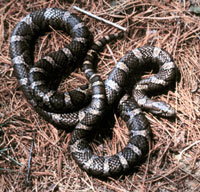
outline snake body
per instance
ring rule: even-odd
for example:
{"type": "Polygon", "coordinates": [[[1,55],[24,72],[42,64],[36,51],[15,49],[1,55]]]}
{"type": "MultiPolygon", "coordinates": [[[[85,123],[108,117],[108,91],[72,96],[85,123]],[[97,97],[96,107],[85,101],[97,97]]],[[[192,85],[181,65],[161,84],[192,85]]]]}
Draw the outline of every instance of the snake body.
{"type": "Polygon", "coordinates": [[[55,8],[46,8],[29,14],[20,21],[15,28],[11,37],[10,49],[11,57],[15,73],[24,94],[27,100],[42,117],[54,125],[59,128],[63,128],[69,131],[73,129],[71,134],[70,149],[72,156],[82,169],[93,175],[104,176],[112,176],[120,174],[129,169],[142,159],[147,154],[150,129],[149,123],[142,112],[141,108],[149,110],[153,113],[165,116],[173,116],[176,111],[164,102],[151,100],[147,95],[147,91],[155,91],[159,89],[164,89],[174,80],[176,68],[172,58],[169,54],[160,48],[148,46],[134,49],[121,58],[115,67],[104,82],[96,71],[94,63],[98,53],[104,46],[107,42],[123,36],[119,34],[106,36],[100,40],[93,43],[93,37],[82,21],[75,15],[67,11],[55,8]],[[116,107],[116,112],[120,115],[125,122],[130,132],[130,138],[125,148],[116,154],[109,156],[99,156],[94,154],[89,144],[90,130],[94,130],[99,120],[103,118],[106,110],[116,107]],[[56,29],[69,33],[72,37],[72,41],[68,46],[49,54],[34,64],[32,45],[36,38],[42,33],[50,30],[50,26],[56,29]],[[79,67],[83,67],[84,71],[90,86],[85,85],[69,92],[62,93],[57,91],[58,86],[62,78],[79,67]],[[141,80],[137,82],[132,90],[132,97],[126,92],[124,88],[133,75],[140,71],[148,65],[152,66],[156,65],[159,69],[158,73],[146,79],[141,80]]]}
{"type": "MultiPolygon", "coordinates": [[[[91,126],[75,128],[71,135],[70,150],[73,157],[80,167],[92,175],[103,176],[113,176],[120,173],[123,173],[142,160],[148,151],[148,142],[150,135],[150,128],[147,120],[141,110],[141,107],[151,111],[153,113],[160,115],[169,117],[174,115],[175,113],[174,109],[164,102],[152,100],[146,95],[147,91],[154,91],[165,88],[165,86],[169,85],[174,79],[176,68],[171,56],[166,52],[160,48],[149,46],[134,49],[121,58],[114,69],[111,72],[105,82],[105,87],[107,101],[110,107],[115,104],[116,100],[119,100],[117,111],[125,122],[129,130],[129,141],[125,147],[119,152],[111,156],[99,156],[93,153],[88,141],[90,136],[91,126]],[[158,73],[153,76],[137,82],[132,92],[134,99],[127,94],[122,97],[124,89],[131,75],[138,74],[137,70],[142,69],[151,64],[152,65],[158,65],[159,69],[158,73]]],[[[88,70],[88,65],[92,65],[94,57],[92,57],[90,53],[92,50],[87,53],[89,57],[85,59],[84,65],[88,70]]],[[[99,41],[97,44],[101,44],[99,41]]]]}
{"type": "Polygon", "coordinates": [[[12,34],[10,42],[10,52],[15,74],[18,80],[20,86],[27,100],[41,116],[55,125],[55,126],[67,129],[67,127],[75,126],[77,123],[77,113],[71,113],[67,115],[59,113],[66,109],[61,109],[65,103],[68,106],[64,108],[70,109],[71,100],[75,101],[75,107],[82,103],[83,99],[87,100],[87,95],[81,88],[70,93],[60,93],[55,91],[62,77],[70,73],[82,64],[83,59],[93,40],[93,37],[84,24],[76,15],[64,10],[55,8],[47,8],[33,12],[23,18],[16,26],[12,34]],[[33,45],[38,36],[51,30],[50,26],[55,29],[64,31],[72,37],[71,43],[65,47],[44,57],[34,65],[33,56],[33,45]],[[33,82],[32,79],[32,72],[39,76],[40,80],[33,82]],[[82,97],[84,98],[76,104],[77,98],[81,98],[82,97]],[[58,120],[66,119],[65,118],[69,120],[63,122],[58,120]],[[45,103],[42,103],[41,99],[42,97],[45,103]],[[74,94],[76,98],[71,99],[74,94]],[[43,68],[36,67],[41,65],[43,68]],[[43,73],[44,69],[48,70],[43,73]]]}

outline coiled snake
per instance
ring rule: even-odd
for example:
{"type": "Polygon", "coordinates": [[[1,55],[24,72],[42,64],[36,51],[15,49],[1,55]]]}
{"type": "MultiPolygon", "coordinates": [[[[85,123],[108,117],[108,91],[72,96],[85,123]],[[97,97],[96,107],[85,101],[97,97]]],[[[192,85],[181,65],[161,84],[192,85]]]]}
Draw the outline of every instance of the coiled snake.
{"type": "Polygon", "coordinates": [[[133,166],[147,154],[148,150],[148,143],[150,130],[149,123],[142,112],[141,108],[149,110],[153,113],[165,116],[173,116],[176,111],[167,104],[163,102],[152,100],[146,96],[147,92],[165,88],[174,80],[176,67],[170,55],[160,48],[148,46],[134,49],[121,58],[104,83],[100,76],[96,72],[93,64],[98,52],[107,43],[114,39],[122,37],[122,34],[106,36],[93,44],[93,37],[84,24],[76,15],[58,8],[47,8],[38,11],[32,12],[21,20],[16,26],[11,37],[10,46],[10,53],[16,77],[27,100],[43,118],[57,127],[71,131],[70,151],[74,159],[82,169],[93,175],[104,176],[113,176],[117,174],[121,174],[133,166]],[[89,144],[90,131],[94,129],[100,119],[104,118],[105,111],[111,108],[115,106],[116,110],[125,122],[130,132],[130,138],[125,148],[121,151],[111,156],[98,156],[94,154],[89,144]],[[39,35],[44,32],[49,31],[51,27],[68,33],[72,38],[71,42],[68,46],[49,54],[34,64],[33,53],[33,48],[34,42],[39,35]],[[62,78],[79,67],[83,67],[84,71],[90,86],[84,85],[70,92],[60,93],[57,89],[62,78]],[[158,73],[146,79],[141,80],[137,82],[132,90],[132,97],[128,95],[124,89],[131,76],[144,69],[147,65],[151,66],[155,65],[159,67],[158,73]]]}

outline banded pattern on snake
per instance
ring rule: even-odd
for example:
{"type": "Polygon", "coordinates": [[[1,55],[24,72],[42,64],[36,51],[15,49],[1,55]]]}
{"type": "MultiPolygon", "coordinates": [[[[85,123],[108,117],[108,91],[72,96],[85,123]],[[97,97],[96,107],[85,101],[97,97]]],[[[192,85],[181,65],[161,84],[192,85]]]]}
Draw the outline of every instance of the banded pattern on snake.
{"type": "MultiPolygon", "coordinates": [[[[114,69],[111,72],[105,82],[106,96],[109,107],[119,102],[117,110],[120,115],[125,122],[129,130],[129,135],[130,139],[125,148],[116,154],[111,156],[99,156],[93,153],[88,141],[90,136],[89,132],[94,128],[88,127],[80,127],[73,130],[71,135],[70,150],[73,157],[80,167],[93,175],[102,176],[113,176],[120,173],[123,173],[142,160],[148,151],[148,143],[150,131],[149,123],[142,112],[140,107],[149,110],[153,113],[159,115],[170,117],[175,115],[175,110],[169,105],[164,102],[153,100],[147,97],[146,92],[165,88],[168,85],[174,80],[176,67],[170,55],[162,49],[155,47],[146,46],[140,48],[134,49],[121,58],[114,69]],[[137,74],[137,70],[144,68],[150,64],[159,66],[159,72],[149,78],[138,81],[132,91],[134,99],[127,94],[123,95],[124,89],[131,75],[137,74]]],[[[92,48],[87,54],[84,64],[86,64],[85,68],[88,69],[88,66],[92,65],[94,57],[89,53],[94,51],[92,48]]],[[[97,44],[101,44],[100,40],[97,44]]]]}
{"type": "Polygon", "coordinates": [[[74,128],[71,134],[70,149],[73,157],[80,167],[92,175],[107,176],[113,176],[120,173],[121,174],[143,158],[148,151],[148,143],[150,130],[148,122],[141,110],[141,108],[149,110],[153,113],[165,116],[173,116],[176,111],[167,104],[163,102],[152,100],[147,97],[147,92],[165,88],[168,85],[174,80],[176,68],[174,63],[170,55],[160,48],[147,46],[134,49],[121,58],[104,83],[96,71],[94,64],[98,52],[107,43],[115,39],[123,36],[120,34],[106,36],[100,40],[92,44],[93,38],[91,34],[80,19],[75,15],[67,11],[55,8],[47,8],[32,13],[23,18],[17,25],[14,30],[11,39],[10,49],[11,57],[17,79],[27,100],[41,116],[54,125],[59,128],[74,128]],[[126,123],[130,133],[130,137],[129,141],[124,149],[115,155],[102,157],[94,154],[88,142],[88,137],[90,132],[104,115],[105,111],[117,104],[117,111],[126,123]],[[42,32],[50,30],[50,26],[56,29],[60,29],[68,33],[72,36],[72,41],[68,46],[58,51],[49,54],[34,64],[33,57],[32,45],[37,36],[42,32]],[[89,86],[83,86],[70,92],[64,93],[56,92],[62,78],[77,68],[81,66],[82,62],[85,74],[89,82],[89,86]],[[138,81],[132,91],[133,98],[125,93],[124,88],[131,76],[148,65],[157,65],[159,68],[159,72],[149,78],[138,81]]]}

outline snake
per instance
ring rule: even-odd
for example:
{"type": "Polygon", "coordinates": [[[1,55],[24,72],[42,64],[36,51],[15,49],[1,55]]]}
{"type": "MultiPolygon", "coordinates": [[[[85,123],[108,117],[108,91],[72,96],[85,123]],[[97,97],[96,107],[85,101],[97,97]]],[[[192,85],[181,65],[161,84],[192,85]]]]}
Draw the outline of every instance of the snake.
{"type": "Polygon", "coordinates": [[[55,8],[45,8],[30,13],[19,21],[13,31],[10,41],[10,52],[11,60],[13,64],[14,72],[24,96],[38,114],[57,128],[71,132],[69,148],[73,158],[80,168],[90,174],[95,176],[106,177],[124,173],[132,168],[139,162],[144,159],[149,150],[150,130],[150,125],[142,110],[147,110],[155,114],[167,117],[175,116],[175,109],[165,102],[151,99],[148,95],[149,91],[154,92],[160,90],[164,90],[174,81],[177,68],[170,54],[160,48],[152,46],[146,46],[133,49],[120,59],[105,81],[102,79],[95,66],[95,62],[99,53],[107,43],[123,37],[122,33],[107,35],[94,43],[93,36],[84,23],[77,15],[63,9],[55,8]],[[90,145],[91,135],[98,123],[104,118],[106,118],[106,112],[112,110],[121,117],[126,124],[129,130],[129,140],[125,147],[117,153],[110,156],[100,156],[95,154],[90,145]],[[38,37],[43,34],[52,30],[52,28],[56,30],[61,30],[71,36],[71,42],[66,46],[41,58],[38,62],[34,62],[34,44],[38,37]],[[88,85],[83,85],[69,92],[59,92],[58,87],[63,79],[78,68],[82,68],[88,81],[88,85]],[[153,68],[158,66],[158,72],[150,77],[133,82],[132,90],[126,91],[125,88],[134,77],[145,68],[153,68]]]}

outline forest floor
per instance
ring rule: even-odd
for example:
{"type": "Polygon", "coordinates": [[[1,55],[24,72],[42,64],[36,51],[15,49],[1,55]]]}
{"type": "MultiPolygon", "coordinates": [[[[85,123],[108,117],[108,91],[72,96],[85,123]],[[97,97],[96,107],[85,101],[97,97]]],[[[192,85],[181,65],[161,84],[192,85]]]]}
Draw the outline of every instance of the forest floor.
{"type": "MultiPolygon", "coordinates": [[[[0,0],[0,7],[0,191],[4,192],[11,191],[40,191],[117,192],[132,192],[147,191],[170,192],[179,191],[183,192],[200,191],[200,69],[200,19],[197,13],[200,6],[199,0],[193,6],[190,1],[181,1],[157,0],[153,1],[137,0],[132,1],[102,0],[97,1],[91,0],[85,1],[79,0],[75,1],[51,0],[47,1],[39,0],[30,1],[26,0],[0,0]],[[99,56],[98,70],[104,80],[119,59],[132,49],[146,45],[152,45],[162,48],[171,54],[181,75],[174,89],[154,98],[167,102],[176,109],[176,118],[172,120],[157,117],[149,113],[144,112],[151,125],[152,135],[151,148],[146,159],[133,173],[114,178],[103,179],[92,177],[80,169],[71,157],[68,148],[71,134],[58,129],[41,118],[27,102],[22,93],[15,78],[9,52],[9,43],[12,32],[16,24],[26,15],[33,11],[43,8],[56,7],[72,11],[81,17],[97,40],[108,34],[121,32],[118,29],[74,10],[74,4],[96,15],[127,28],[130,33],[127,37],[107,45],[105,49],[99,56]],[[27,177],[28,161],[33,140],[32,158],[29,177],[27,177]]],[[[98,154],[106,153],[110,155],[115,153],[125,146],[128,140],[128,131],[123,121],[117,118],[113,131],[112,138],[104,138],[102,144],[98,141],[93,142],[92,146],[98,154]]],[[[61,33],[54,31],[39,38],[36,44],[35,61],[49,52],[57,50],[69,43],[70,37],[61,33]]],[[[66,90],[72,89],[88,82],[80,70],[71,74],[62,84],[60,90],[66,90]]],[[[150,76],[149,72],[143,76],[150,76]]]]}

